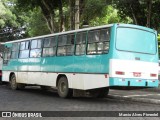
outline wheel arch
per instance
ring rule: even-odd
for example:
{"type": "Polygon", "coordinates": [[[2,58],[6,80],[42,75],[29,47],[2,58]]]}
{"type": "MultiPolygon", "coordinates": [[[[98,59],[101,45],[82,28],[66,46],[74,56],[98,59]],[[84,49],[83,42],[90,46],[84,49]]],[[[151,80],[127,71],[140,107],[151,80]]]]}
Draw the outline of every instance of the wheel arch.
{"type": "MultiPolygon", "coordinates": [[[[60,74],[57,76],[57,79],[56,79],[56,88],[58,85],[59,80],[61,77],[66,77],[68,82],[69,82],[67,76],[65,74],[60,74]]],[[[69,84],[69,83],[68,84],[69,84]]]]}

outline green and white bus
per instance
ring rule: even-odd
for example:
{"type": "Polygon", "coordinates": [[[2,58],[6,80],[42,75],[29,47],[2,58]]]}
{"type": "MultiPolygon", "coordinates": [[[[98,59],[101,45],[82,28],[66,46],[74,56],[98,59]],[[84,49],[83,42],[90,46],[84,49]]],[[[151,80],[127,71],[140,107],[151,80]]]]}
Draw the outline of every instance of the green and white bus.
{"type": "Polygon", "coordinates": [[[158,87],[158,56],[157,33],[155,30],[148,28],[140,26],[128,24],[111,24],[107,25],[82,29],[52,34],[30,38],[19,40],[12,41],[4,43],[5,47],[2,74],[3,75],[2,80],[6,82],[9,82],[12,89],[19,89],[23,88],[27,85],[40,85],[42,88],[53,87],[57,88],[59,96],[64,98],[72,96],[75,91],[86,91],[93,95],[97,97],[103,97],[109,92],[109,87],[114,86],[151,87],[158,87]]]}

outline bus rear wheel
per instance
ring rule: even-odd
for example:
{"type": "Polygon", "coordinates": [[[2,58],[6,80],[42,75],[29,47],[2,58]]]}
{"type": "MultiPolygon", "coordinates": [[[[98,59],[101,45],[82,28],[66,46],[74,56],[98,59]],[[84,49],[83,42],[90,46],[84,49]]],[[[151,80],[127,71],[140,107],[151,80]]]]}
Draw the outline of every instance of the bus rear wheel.
{"type": "Polygon", "coordinates": [[[65,98],[69,98],[73,96],[73,90],[69,88],[68,81],[66,77],[64,76],[60,77],[60,79],[58,80],[58,84],[57,89],[58,87],[58,93],[60,97],[65,98]]]}
{"type": "Polygon", "coordinates": [[[25,84],[17,83],[16,81],[16,77],[14,73],[11,77],[10,82],[10,86],[12,90],[23,89],[25,88],[25,84]]]}

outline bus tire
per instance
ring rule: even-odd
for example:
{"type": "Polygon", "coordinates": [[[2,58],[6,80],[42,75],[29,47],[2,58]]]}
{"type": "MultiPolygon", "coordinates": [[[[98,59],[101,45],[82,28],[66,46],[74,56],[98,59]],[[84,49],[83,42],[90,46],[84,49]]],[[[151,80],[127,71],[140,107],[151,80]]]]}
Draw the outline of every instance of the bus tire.
{"type": "Polygon", "coordinates": [[[18,86],[16,82],[16,78],[15,74],[12,74],[10,80],[10,88],[13,90],[17,90],[18,88],[18,86]]]}
{"type": "Polygon", "coordinates": [[[12,74],[11,77],[10,82],[10,86],[12,90],[24,89],[25,88],[25,84],[18,83],[16,82],[16,78],[15,74],[12,74]]]}
{"type": "Polygon", "coordinates": [[[59,78],[58,83],[58,87],[57,85],[58,91],[58,95],[63,98],[69,98],[73,96],[73,90],[69,88],[68,81],[66,77],[64,76],[63,76],[59,78]]]}

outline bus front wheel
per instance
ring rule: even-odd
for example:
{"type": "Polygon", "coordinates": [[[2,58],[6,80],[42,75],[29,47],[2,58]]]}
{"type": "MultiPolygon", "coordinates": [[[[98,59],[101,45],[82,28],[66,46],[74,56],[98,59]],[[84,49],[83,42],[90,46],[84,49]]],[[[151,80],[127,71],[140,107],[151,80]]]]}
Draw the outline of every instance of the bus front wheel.
{"type": "Polygon", "coordinates": [[[60,97],[65,98],[69,98],[73,96],[73,90],[69,88],[68,81],[66,77],[64,76],[60,77],[60,79],[58,80],[58,84],[57,89],[58,87],[58,93],[60,97]]]}
{"type": "Polygon", "coordinates": [[[17,83],[16,81],[16,77],[14,73],[11,77],[10,82],[10,86],[12,90],[23,89],[25,88],[25,85],[20,83],[17,83]]]}

